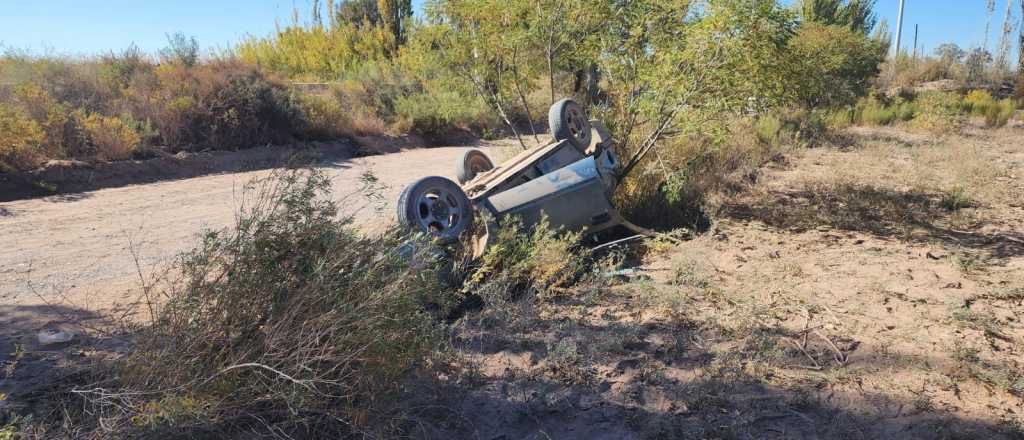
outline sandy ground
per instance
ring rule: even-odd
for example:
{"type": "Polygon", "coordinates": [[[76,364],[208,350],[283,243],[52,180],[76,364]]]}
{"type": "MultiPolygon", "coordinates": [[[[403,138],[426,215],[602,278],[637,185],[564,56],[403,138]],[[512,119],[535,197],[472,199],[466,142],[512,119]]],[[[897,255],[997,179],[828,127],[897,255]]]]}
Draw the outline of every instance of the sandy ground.
{"type": "Polygon", "coordinates": [[[851,129],[853,145],[796,150],[762,168],[746,187],[723,198],[710,214],[714,223],[708,232],[677,245],[652,240],[634,275],[606,286],[585,286],[555,299],[489,304],[457,324],[455,336],[462,364],[434,389],[412,393],[418,406],[441,409],[416,414],[426,427],[416,435],[426,438],[541,439],[703,438],[726,439],[913,439],[1024,438],[1024,191],[1024,144],[1021,129],[973,130],[942,138],[888,128],[851,129]]]}
{"type": "MultiPolygon", "coordinates": [[[[451,365],[410,382],[403,399],[418,429],[412,438],[552,439],[692,438],[853,439],[883,438],[1024,439],[1024,141],[1021,127],[972,131],[940,138],[889,129],[852,129],[853,145],[796,150],[762,168],[748,183],[714,203],[711,229],[683,243],[652,240],[630,268],[634,275],[584,285],[553,298],[490,303],[453,324],[451,365]]],[[[238,201],[238,187],[264,172],[209,177],[99,191],[75,197],[0,204],[0,242],[10,248],[0,256],[0,362],[11,364],[12,339],[4,339],[4,330],[41,325],[29,319],[45,299],[73,306],[130,303],[137,277],[129,243],[134,243],[144,268],[152,268],[193,244],[196,231],[229,224],[238,201]]],[[[450,175],[461,147],[413,151],[343,162],[327,168],[339,198],[361,187],[360,176],[370,168],[386,187],[381,200],[391,204],[404,184],[426,174],[450,175]]],[[[37,350],[30,346],[25,361],[58,366],[79,349],[37,350]]],[[[390,204],[377,215],[369,202],[357,217],[369,229],[392,217],[390,204]]],[[[17,367],[13,379],[28,390],[38,378],[28,368],[17,367]]]]}
{"type": "MultiPolygon", "coordinates": [[[[260,171],[225,174],[100,190],[90,192],[0,203],[0,307],[27,307],[47,305],[100,310],[135,301],[139,284],[136,257],[145,276],[149,277],[177,254],[193,247],[200,231],[224,227],[231,223],[242,199],[242,187],[255,179],[268,176],[272,171],[260,171]]],[[[328,164],[323,168],[333,183],[333,196],[338,199],[343,210],[355,214],[357,221],[371,231],[393,221],[394,202],[404,186],[425,175],[441,175],[454,179],[454,164],[468,146],[409,150],[393,154],[351,159],[328,164]],[[380,186],[380,198],[366,198],[361,193],[364,173],[372,171],[380,186]]],[[[0,326],[5,322],[4,314],[0,313],[0,326]]]]}

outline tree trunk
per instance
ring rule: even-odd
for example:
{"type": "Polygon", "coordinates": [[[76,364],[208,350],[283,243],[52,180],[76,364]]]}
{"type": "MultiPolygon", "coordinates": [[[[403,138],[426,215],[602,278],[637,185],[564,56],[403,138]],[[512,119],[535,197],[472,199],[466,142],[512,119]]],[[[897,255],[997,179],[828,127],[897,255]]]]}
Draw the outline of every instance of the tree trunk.
{"type": "MultiPolygon", "coordinates": [[[[1024,81],[1024,0],[1021,0],[1021,8],[1022,14],[1021,19],[1021,23],[1019,31],[1018,54],[1018,66],[1017,70],[1018,78],[1022,81],[1024,81]]],[[[1017,94],[1024,94],[1024,91],[1019,91],[1018,89],[1017,94]]]]}
{"type": "Polygon", "coordinates": [[[531,111],[521,85],[520,74],[519,76],[517,59],[518,52],[517,48],[513,53],[512,62],[511,66],[513,75],[513,82],[522,106],[527,116],[532,135],[536,143],[540,143],[534,124],[534,122],[531,111]]]}

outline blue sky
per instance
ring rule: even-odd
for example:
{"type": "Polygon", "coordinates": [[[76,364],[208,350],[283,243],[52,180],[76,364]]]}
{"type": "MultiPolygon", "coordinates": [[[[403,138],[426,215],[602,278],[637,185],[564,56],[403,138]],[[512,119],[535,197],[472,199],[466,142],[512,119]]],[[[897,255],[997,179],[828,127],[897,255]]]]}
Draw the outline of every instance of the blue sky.
{"type": "MultiPolygon", "coordinates": [[[[0,44],[7,48],[26,49],[36,54],[88,55],[123,49],[134,43],[147,52],[155,52],[166,44],[166,34],[180,31],[196,37],[202,47],[209,49],[228,47],[248,34],[265,35],[273,30],[275,21],[290,22],[293,8],[298,7],[304,15],[308,12],[309,0],[47,0],[0,0],[0,44]]],[[[928,53],[940,43],[952,41],[964,47],[980,46],[984,36],[986,0],[907,0],[904,27],[904,41],[907,48],[912,45],[914,24],[920,25],[920,43],[928,53]]],[[[876,11],[895,29],[898,0],[879,0],[876,11]]],[[[989,39],[989,47],[994,48],[1002,22],[1007,0],[996,0],[997,4],[989,39]]],[[[1014,5],[1015,26],[1020,24],[1019,0],[1010,0],[1014,5]]],[[[413,0],[418,9],[423,0],[413,0]]]]}

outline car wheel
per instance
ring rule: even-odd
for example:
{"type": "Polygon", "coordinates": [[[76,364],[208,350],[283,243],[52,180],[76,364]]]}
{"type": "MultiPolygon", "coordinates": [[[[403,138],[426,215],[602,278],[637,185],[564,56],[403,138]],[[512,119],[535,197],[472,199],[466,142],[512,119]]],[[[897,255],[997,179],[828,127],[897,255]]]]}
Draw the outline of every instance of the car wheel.
{"type": "Polygon", "coordinates": [[[460,184],[464,184],[474,178],[479,174],[491,170],[494,166],[490,159],[481,151],[476,149],[470,149],[465,152],[458,161],[456,165],[456,176],[460,184]]]}
{"type": "Polygon", "coordinates": [[[548,118],[552,135],[556,141],[568,141],[582,153],[590,146],[592,134],[587,114],[579,104],[570,99],[563,99],[550,107],[548,118]]]}
{"type": "Polygon", "coordinates": [[[433,234],[446,244],[457,241],[461,233],[473,223],[473,209],[468,198],[458,184],[448,179],[437,176],[430,176],[421,179],[404,189],[398,200],[398,222],[407,228],[433,234]]]}

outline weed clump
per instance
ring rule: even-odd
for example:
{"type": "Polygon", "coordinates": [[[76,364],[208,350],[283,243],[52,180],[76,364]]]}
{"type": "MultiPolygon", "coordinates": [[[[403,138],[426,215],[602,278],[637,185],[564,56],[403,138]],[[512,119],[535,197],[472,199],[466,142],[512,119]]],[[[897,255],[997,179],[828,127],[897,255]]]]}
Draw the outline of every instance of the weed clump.
{"type": "Polygon", "coordinates": [[[485,301],[492,300],[502,301],[512,299],[511,295],[531,292],[543,296],[555,295],[578,279],[585,267],[583,258],[579,256],[580,233],[564,232],[551,227],[545,218],[530,231],[513,220],[497,231],[495,241],[482,258],[479,266],[469,279],[470,285],[484,296],[485,301]]]}
{"type": "MultiPolygon", "coordinates": [[[[349,433],[366,428],[387,411],[402,376],[438,346],[441,328],[431,310],[449,308],[453,299],[439,283],[436,264],[410,265],[409,261],[430,261],[419,258],[405,259],[398,250],[403,235],[393,233],[370,239],[357,234],[344,218],[339,219],[333,202],[324,195],[330,181],[320,174],[292,171],[276,180],[259,183],[258,195],[245,206],[234,228],[206,233],[197,249],[183,256],[178,267],[182,277],[162,292],[167,302],[151,304],[155,320],[141,332],[136,352],[120,363],[119,374],[123,389],[112,393],[123,396],[125,419],[106,423],[104,428],[124,432],[240,432],[265,429],[281,432],[349,433]]],[[[91,400],[102,406],[106,400],[91,400]]]]}

